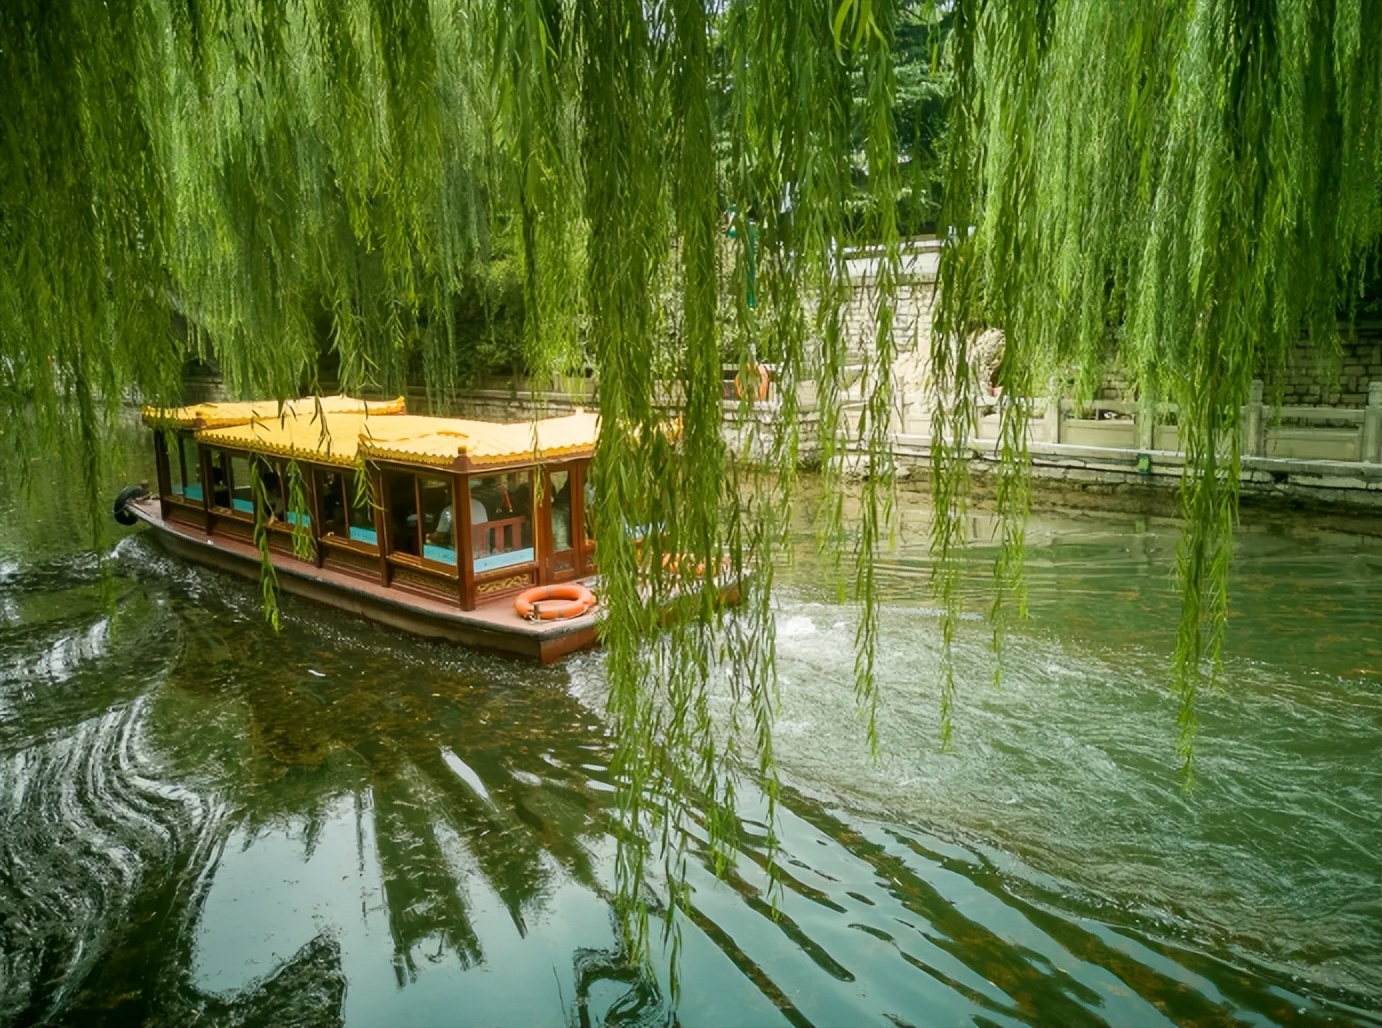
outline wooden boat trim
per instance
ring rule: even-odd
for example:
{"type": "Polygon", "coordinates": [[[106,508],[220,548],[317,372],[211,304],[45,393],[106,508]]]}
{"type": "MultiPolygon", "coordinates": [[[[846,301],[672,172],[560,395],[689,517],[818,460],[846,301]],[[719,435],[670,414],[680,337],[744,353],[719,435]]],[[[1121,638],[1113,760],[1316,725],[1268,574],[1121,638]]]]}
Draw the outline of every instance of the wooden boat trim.
{"type": "MultiPolygon", "coordinates": [[[[529,622],[516,612],[513,599],[534,586],[594,585],[596,541],[588,531],[587,477],[599,429],[598,415],[582,412],[531,422],[499,423],[409,415],[401,400],[382,403],[336,396],[276,402],[212,403],[167,410],[145,408],[144,419],[154,430],[157,496],[132,487],[117,496],[114,515],[126,525],[145,521],[173,554],[195,562],[257,580],[263,571],[258,531],[282,590],[418,635],[549,662],[597,643],[601,606],[575,617],[529,622]],[[293,534],[304,526],[314,542],[310,558],[294,554],[293,534]],[[302,489],[300,509],[286,509],[290,485],[302,489]],[[368,478],[369,506],[356,497],[359,475],[368,478]],[[286,461],[295,461],[301,476],[287,477],[286,461]]],[[[719,575],[715,586],[725,603],[737,603],[740,583],[719,575]]],[[[680,600],[674,596],[663,616],[670,619],[680,600]]]]}
{"type": "MultiPolygon", "coordinates": [[[[465,612],[447,601],[393,588],[329,567],[322,567],[270,550],[280,589],[426,638],[440,639],[470,647],[535,659],[546,664],[568,654],[595,645],[600,607],[570,620],[533,623],[519,619],[510,602],[496,602],[465,612]]],[[[257,580],[261,572],[259,551],[250,543],[220,534],[210,538],[198,527],[162,518],[157,496],[129,502],[127,509],[154,530],[171,553],[194,562],[257,580]]]]}

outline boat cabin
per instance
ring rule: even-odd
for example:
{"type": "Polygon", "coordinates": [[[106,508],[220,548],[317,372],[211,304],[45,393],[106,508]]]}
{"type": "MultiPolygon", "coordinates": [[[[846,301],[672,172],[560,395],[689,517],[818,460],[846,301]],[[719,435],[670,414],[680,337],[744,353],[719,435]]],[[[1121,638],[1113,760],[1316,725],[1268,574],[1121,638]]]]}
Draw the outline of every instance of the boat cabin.
{"type": "Polygon", "coordinates": [[[174,409],[145,408],[144,419],[155,431],[159,513],[165,522],[204,533],[209,544],[221,539],[254,543],[256,522],[263,527],[274,558],[347,574],[387,589],[449,602],[466,611],[511,598],[527,589],[585,578],[593,574],[594,541],[588,472],[598,432],[596,414],[579,411],[568,416],[506,424],[407,414],[403,400],[375,401],[338,397],[311,397],[285,403],[209,403],[174,409]]]}

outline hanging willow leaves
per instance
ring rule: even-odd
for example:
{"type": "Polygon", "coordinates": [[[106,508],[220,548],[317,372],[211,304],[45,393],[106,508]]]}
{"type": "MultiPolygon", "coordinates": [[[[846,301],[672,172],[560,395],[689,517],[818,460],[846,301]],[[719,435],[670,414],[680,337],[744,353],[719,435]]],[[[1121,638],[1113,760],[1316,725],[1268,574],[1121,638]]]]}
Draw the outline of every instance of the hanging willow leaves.
{"type": "MultiPolygon", "coordinates": [[[[953,556],[966,490],[970,381],[966,347],[977,328],[996,325],[1007,336],[1002,381],[1007,396],[1029,396],[1034,384],[1071,377],[1085,395],[1110,361],[1120,364],[1147,402],[1174,401],[1187,462],[1181,497],[1185,526],[1179,557],[1182,611],[1172,676],[1180,702],[1180,750],[1187,776],[1192,776],[1196,692],[1217,670],[1227,611],[1226,583],[1239,490],[1240,412],[1254,377],[1279,374],[1288,348],[1304,337],[1325,353],[1337,345],[1336,319],[1347,315],[1379,257],[1382,220],[1382,25],[1361,0],[1308,4],[1293,2],[1020,4],[960,0],[950,38],[956,78],[950,114],[945,251],[934,353],[938,429],[936,547],[943,566],[939,585],[951,611],[945,642],[952,638],[959,597],[953,556]]],[[[1014,402],[1004,408],[1004,465],[998,489],[1008,511],[1020,513],[1027,500],[1014,475],[1022,458],[1026,409],[1014,402]]],[[[1021,537],[1005,526],[1004,553],[1015,553],[1021,537]]]]}
{"type": "MultiPolygon", "coordinates": [[[[534,0],[62,3],[13,0],[0,5],[0,422],[7,449],[77,454],[93,501],[107,430],[131,392],[152,404],[177,401],[185,360],[215,359],[232,394],[289,397],[314,389],[325,364],[343,388],[399,391],[415,372],[442,403],[472,371],[457,312],[472,284],[517,267],[527,369],[545,375],[594,370],[603,427],[593,470],[610,702],[626,832],[619,858],[621,909],[645,944],[649,824],[662,832],[669,878],[678,883],[691,819],[704,814],[712,861],[728,856],[737,767],[755,770],[775,798],[771,725],[776,692],[773,569],[789,528],[806,394],[817,395],[825,493],[817,529],[830,551],[843,550],[840,472],[849,439],[864,455],[863,512],[856,541],[857,696],[874,745],[879,618],[873,560],[889,525],[900,238],[895,34],[918,5],[898,0],[534,0]],[[870,246],[871,336],[853,353],[840,313],[853,288],[845,260],[857,243],[870,246]],[[742,456],[722,440],[721,364],[740,368],[742,456]],[[747,383],[770,364],[779,417],[760,424],[747,383]],[[742,611],[726,616],[714,582],[723,567],[750,583],[742,611]],[[853,363],[862,365],[862,417],[844,410],[853,363]],[[663,632],[661,607],[675,594],[689,616],[663,632]]],[[[1278,368],[1303,331],[1323,350],[1377,257],[1382,230],[1382,26],[1361,0],[1079,3],[954,0],[922,19],[944,27],[949,81],[939,297],[932,343],[936,585],[946,604],[941,665],[943,740],[949,741],[976,376],[969,354],[976,332],[1003,331],[1002,544],[993,600],[995,642],[1021,599],[1027,398],[1069,378],[1087,392],[1110,360],[1122,364],[1146,402],[1175,401],[1186,454],[1181,630],[1174,667],[1187,769],[1193,751],[1195,694],[1221,647],[1238,482],[1238,415],[1252,377],[1278,368]]],[[[288,469],[291,509],[306,510],[297,470],[288,469]]],[[[366,477],[356,475],[355,503],[368,502],[366,477]]]]}

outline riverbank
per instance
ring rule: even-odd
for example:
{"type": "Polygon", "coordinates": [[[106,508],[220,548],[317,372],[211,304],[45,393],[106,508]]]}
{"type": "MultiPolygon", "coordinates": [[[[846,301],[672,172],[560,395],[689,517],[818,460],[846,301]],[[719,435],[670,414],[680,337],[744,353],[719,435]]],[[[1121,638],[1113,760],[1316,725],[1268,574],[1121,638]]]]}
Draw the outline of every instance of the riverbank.
{"type": "MultiPolygon", "coordinates": [[[[1137,469],[1138,454],[1087,447],[1066,447],[1064,453],[1041,452],[1048,447],[1033,446],[1031,469],[1032,510],[1125,513],[1178,519],[1184,458],[1180,453],[1152,452],[1147,471],[1137,469]]],[[[1343,465],[1339,462],[1244,458],[1239,518],[1259,524],[1301,518],[1320,528],[1382,537],[1382,465],[1343,465]]],[[[896,473],[900,492],[929,498],[931,494],[929,445],[899,445],[896,473]]],[[[988,508],[996,504],[997,457],[990,453],[971,458],[971,501],[988,508]]]]}

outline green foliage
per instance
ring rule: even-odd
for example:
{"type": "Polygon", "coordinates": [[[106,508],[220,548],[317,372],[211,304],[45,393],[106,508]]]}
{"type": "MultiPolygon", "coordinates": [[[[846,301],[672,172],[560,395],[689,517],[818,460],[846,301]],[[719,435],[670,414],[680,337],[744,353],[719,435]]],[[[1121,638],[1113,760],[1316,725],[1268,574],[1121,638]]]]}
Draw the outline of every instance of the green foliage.
{"type": "MultiPolygon", "coordinates": [[[[603,431],[593,470],[616,766],[628,833],[619,860],[621,911],[645,941],[649,833],[690,815],[678,795],[714,811],[733,807],[735,769],[747,763],[775,797],[771,726],[776,686],[771,591],[798,466],[798,385],[816,383],[827,483],[818,528],[828,552],[842,550],[839,475],[847,244],[865,238],[879,254],[870,297],[879,321],[863,361],[867,403],[857,431],[866,473],[854,586],[861,600],[856,691],[873,742],[878,621],[872,563],[889,521],[898,239],[937,216],[946,242],[934,344],[937,587],[949,608],[941,673],[945,741],[956,687],[948,652],[957,625],[972,381],[968,342],[990,324],[1007,335],[999,379],[1008,397],[1029,396],[1065,366],[1089,378],[1114,353],[1146,391],[1177,401],[1190,460],[1185,484],[1184,611],[1176,667],[1187,767],[1201,670],[1218,658],[1237,488],[1238,412],[1254,369],[1283,355],[1304,328],[1328,347],[1337,311],[1358,297],[1382,238],[1382,31],[1361,0],[1271,0],[905,4],[898,0],[534,0],[60,3],[12,0],[0,5],[0,416],[7,447],[81,453],[93,503],[106,430],[127,395],[174,401],[187,354],[217,360],[233,393],[286,397],[314,384],[324,345],[344,387],[398,389],[418,369],[434,396],[446,396],[489,364],[522,361],[539,374],[595,368],[603,431]],[[746,366],[771,355],[782,416],[751,442],[767,469],[732,458],[721,439],[721,359],[746,366]],[[745,606],[724,617],[714,579],[722,567],[748,578],[745,606]],[[660,634],[663,608],[674,594],[695,614],[660,634]],[[725,211],[752,215],[757,231],[725,234],[725,211]],[[728,695],[727,733],[709,715],[715,692],[728,695]]],[[[1003,425],[1003,556],[995,572],[995,642],[1020,599],[1026,450],[1022,405],[1011,404],[1003,425]]],[[[711,851],[724,856],[723,818],[710,818],[711,851]]],[[[663,853],[673,882],[683,855],[663,853]]]]}
{"type": "MultiPolygon", "coordinates": [[[[935,543],[943,561],[960,540],[953,526],[964,505],[967,414],[953,404],[968,391],[966,348],[970,332],[987,323],[1003,329],[1007,340],[999,379],[1007,396],[1026,396],[1060,367],[1078,367],[1088,386],[1110,354],[1129,370],[1139,391],[1177,402],[1188,466],[1182,492],[1186,528],[1181,550],[1182,619],[1174,667],[1186,775],[1192,775],[1196,691],[1216,670],[1227,612],[1226,582],[1239,484],[1239,416],[1254,375],[1277,364],[1304,333],[1323,351],[1334,346],[1335,318],[1361,294],[1382,236],[1382,26],[1361,0],[1303,4],[1294,2],[1021,4],[960,0],[951,26],[953,85],[946,184],[948,246],[934,346],[939,429],[947,445],[935,455],[941,507],[935,543]]],[[[1024,454],[1019,404],[1004,412],[1005,552],[1015,554],[1026,500],[1020,472],[1024,454]]],[[[953,613],[957,600],[953,570],[944,570],[939,583],[953,613]]],[[[1021,567],[1004,559],[999,585],[1012,586],[1021,567]]]]}
{"type": "Polygon", "coordinates": [[[269,544],[269,533],[266,515],[271,509],[271,499],[263,479],[264,464],[259,460],[250,460],[250,488],[254,510],[253,542],[260,556],[260,583],[265,618],[276,633],[281,628],[281,617],[278,605],[278,582],[269,544]]]}
{"type": "Polygon", "coordinates": [[[297,460],[290,460],[284,468],[284,475],[288,492],[286,508],[294,517],[291,536],[294,555],[305,561],[315,561],[317,554],[316,543],[308,521],[310,515],[307,492],[307,485],[297,460]]]}

